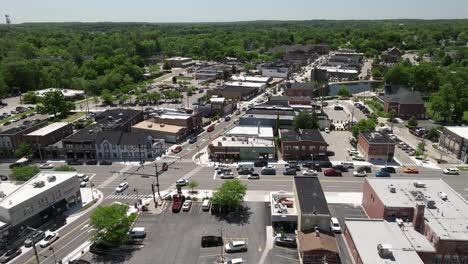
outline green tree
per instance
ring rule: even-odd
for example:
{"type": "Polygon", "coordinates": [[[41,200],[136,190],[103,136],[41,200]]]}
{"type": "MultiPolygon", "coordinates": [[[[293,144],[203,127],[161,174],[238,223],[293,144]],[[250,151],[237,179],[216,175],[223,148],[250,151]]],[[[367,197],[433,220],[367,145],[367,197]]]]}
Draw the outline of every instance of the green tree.
{"type": "Polygon", "coordinates": [[[34,92],[35,91],[29,91],[23,95],[22,99],[25,104],[35,104],[37,103],[39,98],[38,97],[34,92]]]}
{"type": "Polygon", "coordinates": [[[412,116],[408,121],[408,127],[413,128],[418,126],[418,122],[415,116],[412,116]]]}
{"type": "Polygon", "coordinates": [[[171,70],[172,68],[168,62],[164,62],[163,66],[163,70],[171,70]]]}
{"type": "Polygon", "coordinates": [[[198,187],[199,185],[199,183],[195,181],[189,181],[187,185],[189,189],[190,188],[191,189],[191,193],[194,193],[194,188],[198,187]]]}
{"type": "Polygon", "coordinates": [[[440,134],[439,130],[436,128],[433,128],[429,129],[425,136],[425,138],[433,142],[437,142],[439,138],[440,134]]]}
{"type": "Polygon", "coordinates": [[[318,118],[314,111],[311,115],[308,111],[301,111],[294,119],[294,121],[293,121],[295,129],[319,129],[318,118]]]}
{"type": "Polygon", "coordinates": [[[12,173],[11,171],[10,176],[13,180],[18,181],[26,181],[30,179],[41,171],[40,170],[37,166],[17,166],[19,167],[12,168],[12,173]]]}
{"type": "Polygon", "coordinates": [[[127,216],[128,206],[124,204],[114,204],[106,206],[100,206],[95,210],[94,210],[90,216],[91,224],[95,230],[94,231],[91,238],[92,241],[98,244],[103,244],[115,246],[120,245],[126,242],[129,238],[128,232],[132,223],[132,217],[127,216]]]}
{"type": "Polygon", "coordinates": [[[61,91],[57,90],[47,92],[44,96],[40,101],[39,105],[37,107],[38,112],[42,114],[52,114],[55,118],[59,113],[63,115],[67,115],[70,111],[75,109],[75,105],[73,102],[66,100],[61,91]]]}
{"type": "Polygon", "coordinates": [[[351,95],[350,91],[349,90],[346,86],[341,86],[339,90],[337,91],[337,95],[339,96],[346,97],[350,97],[351,95]]]}
{"type": "Polygon", "coordinates": [[[409,71],[407,67],[400,63],[401,64],[397,64],[388,70],[384,77],[385,82],[389,84],[398,85],[408,85],[410,80],[410,75],[409,71]]]}
{"type": "Polygon", "coordinates": [[[18,158],[26,157],[30,157],[31,156],[33,152],[29,144],[25,143],[21,143],[16,149],[15,152],[15,156],[18,158]]]}
{"type": "Polygon", "coordinates": [[[233,180],[228,180],[223,183],[222,186],[218,187],[213,193],[211,200],[213,204],[217,204],[221,207],[228,208],[234,208],[239,207],[242,203],[247,190],[247,186],[241,183],[240,179],[231,179],[233,180]]]}
{"type": "Polygon", "coordinates": [[[114,95],[108,89],[104,89],[101,93],[101,98],[103,103],[106,104],[111,104],[116,101],[116,99],[114,95]]]}
{"type": "Polygon", "coordinates": [[[371,132],[375,130],[376,124],[377,124],[375,120],[373,119],[367,118],[369,119],[363,119],[357,122],[352,128],[352,133],[355,138],[357,138],[360,133],[363,132],[371,132]]]}
{"type": "Polygon", "coordinates": [[[418,143],[416,150],[416,156],[423,156],[424,158],[425,154],[425,150],[426,151],[425,147],[426,145],[424,141],[424,139],[422,142],[418,143]]]}

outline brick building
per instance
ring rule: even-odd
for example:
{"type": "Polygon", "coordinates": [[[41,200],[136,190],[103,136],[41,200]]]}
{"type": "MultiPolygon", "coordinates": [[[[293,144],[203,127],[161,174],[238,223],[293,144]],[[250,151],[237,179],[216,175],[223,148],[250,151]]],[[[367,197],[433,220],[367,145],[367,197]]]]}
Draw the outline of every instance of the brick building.
{"type": "Polygon", "coordinates": [[[30,133],[24,136],[24,141],[31,145],[38,153],[39,157],[43,157],[50,156],[44,152],[48,152],[47,147],[51,145],[72,134],[73,134],[73,127],[71,123],[63,122],[56,122],[37,130],[30,133]]]}
{"type": "Polygon", "coordinates": [[[445,127],[439,139],[439,146],[449,151],[455,155],[459,159],[464,163],[468,163],[468,127],[454,126],[449,127],[445,127]]]}
{"type": "Polygon", "coordinates": [[[4,131],[0,132],[0,158],[11,158],[15,157],[15,153],[14,153],[16,149],[20,144],[24,142],[24,136],[30,133],[43,127],[47,126],[47,120],[34,120],[29,123],[14,127],[4,131]]]}
{"type": "Polygon", "coordinates": [[[364,157],[368,161],[377,161],[381,160],[385,161],[392,161],[394,156],[395,148],[395,142],[392,140],[385,134],[378,132],[361,132],[358,137],[357,149],[364,157]]]}
{"type": "Polygon", "coordinates": [[[414,116],[418,119],[422,119],[426,118],[426,111],[422,97],[420,91],[410,91],[405,88],[397,86],[391,86],[387,85],[385,88],[385,95],[376,97],[384,103],[384,112],[390,112],[394,111],[397,117],[404,119],[408,119],[414,116]]]}
{"type": "Polygon", "coordinates": [[[201,113],[195,111],[191,114],[176,112],[167,112],[162,114],[158,116],[153,117],[150,121],[154,123],[177,126],[185,127],[188,132],[192,132],[202,127],[202,118],[201,113]]]}
{"type": "Polygon", "coordinates": [[[332,236],[318,232],[311,232],[305,233],[301,231],[297,231],[297,238],[298,251],[300,260],[299,263],[306,264],[316,264],[320,263],[337,264],[341,263],[339,254],[339,250],[337,245],[336,238],[332,236]]]}
{"type": "Polygon", "coordinates": [[[281,146],[281,150],[284,160],[320,160],[325,158],[328,144],[324,139],[319,130],[315,129],[301,129],[297,131],[290,129],[280,129],[281,146]]]}
{"type": "Polygon", "coordinates": [[[172,57],[170,58],[164,59],[164,62],[169,64],[171,67],[176,68],[185,68],[191,66],[195,64],[195,62],[193,62],[191,58],[183,57],[172,57]]]}
{"type": "Polygon", "coordinates": [[[318,91],[317,87],[312,83],[295,83],[287,82],[283,87],[285,96],[290,96],[298,97],[302,96],[313,97],[317,95],[318,91]]]}
{"type": "Polygon", "coordinates": [[[399,218],[404,222],[411,222],[415,230],[426,237],[435,250],[435,255],[424,255],[425,263],[468,263],[468,231],[467,227],[468,219],[468,202],[441,179],[426,179],[418,180],[405,178],[391,179],[366,178],[363,187],[363,200],[362,205],[369,217],[394,221],[399,218]]]}

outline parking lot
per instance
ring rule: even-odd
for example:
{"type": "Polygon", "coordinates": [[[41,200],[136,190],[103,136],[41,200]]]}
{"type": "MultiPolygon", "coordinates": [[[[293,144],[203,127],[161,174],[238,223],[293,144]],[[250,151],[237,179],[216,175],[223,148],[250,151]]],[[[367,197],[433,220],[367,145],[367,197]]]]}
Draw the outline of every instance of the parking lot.
{"type": "Polygon", "coordinates": [[[247,242],[248,248],[247,252],[223,255],[230,257],[242,257],[246,263],[258,263],[265,246],[266,232],[265,226],[270,223],[269,210],[266,203],[258,202],[256,203],[245,203],[244,209],[222,217],[216,216],[201,210],[201,203],[194,203],[189,212],[172,213],[169,203],[161,214],[157,215],[147,214],[141,214],[135,226],[145,227],[147,235],[142,244],[137,250],[130,254],[114,256],[110,259],[103,258],[89,253],[84,257],[94,263],[182,263],[213,264],[221,254],[223,247],[201,248],[201,237],[211,235],[222,236],[225,243],[236,240],[242,240],[247,242]]]}
{"type": "Polygon", "coordinates": [[[351,132],[347,131],[332,131],[328,133],[321,132],[325,140],[329,145],[328,150],[334,152],[334,155],[328,158],[332,161],[342,161],[351,160],[351,158],[348,154],[347,150],[352,147],[348,140],[352,136],[351,132]]]}

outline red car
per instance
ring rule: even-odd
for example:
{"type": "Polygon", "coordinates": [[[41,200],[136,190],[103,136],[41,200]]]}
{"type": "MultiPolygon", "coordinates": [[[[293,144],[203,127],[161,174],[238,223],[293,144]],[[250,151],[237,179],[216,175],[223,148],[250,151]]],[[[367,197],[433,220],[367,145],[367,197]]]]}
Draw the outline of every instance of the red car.
{"type": "Polygon", "coordinates": [[[162,165],[162,171],[167,171],[168,169],[168,165],[165,161],[162,165]]]}
{"type": "Polygon", "coordinates": [[[211,132],[214,131],[215,126],[214,125],[211,125],[207,128],[207,132],[211,132]]]}
{"type": "Polygon", "coordinates": [[[181,199],[175,199],[173,202],[172,208],[172,212],[175,213],[176,213],[180,212],[183,203],[181,199]]]}
{"type": "Polygon", "coordinates": [[[324,175],[327,176],[342,176],[342,175],[341,171],[338,171],[334,169],[327,169],[325,170],[324,171],[324,175]]]}
{"type": "Polygon", "coordinates": [[[180,146],[178,146],[174,148],[172,152],[174,153],[178,153],[182,151],[182,147],[180,146]]]}

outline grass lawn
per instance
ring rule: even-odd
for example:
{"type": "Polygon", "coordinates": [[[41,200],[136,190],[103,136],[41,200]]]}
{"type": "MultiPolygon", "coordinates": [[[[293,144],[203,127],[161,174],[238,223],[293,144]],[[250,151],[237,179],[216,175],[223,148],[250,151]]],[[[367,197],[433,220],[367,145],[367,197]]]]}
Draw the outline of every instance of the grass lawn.
{"type": "Polygon", "coordinates": [[[386,112],[383,111],[383,104],[379,101],[373,98],[373,99],[366,100],[364,101],[367,106],[372,109],[372,111],[378,115],[379,117],[388,118],[390,117],[390,114],[386,112]]]}
{"type": "Polygon", "coordinates": [[[27,114],[28,114],[32,113],[36,111],[35,109],[31,109],[29,110],[28,110],[22,113],[14,115],[8,118],[4,119],[0,121],[0,124],[2,124],[15,118],[19,118],[24,115],[27,114]]]}
{"type": "Polygon", "coordinates": [[[468,111],[465,111],[464,114],[463,119],[464,121],[468,121],[468,111]]]}
{"type": "Polygon", "coordinates": [[[462,171],[468,171],[468,166],[457,166],[458,169],[462,171]]]}
{"type": "Polygon", "coordinates": [[[78,112],[74,113],[61,120],[61,122],[72,122],[78,119],[86,114],[85,112],[78,112]]]}

